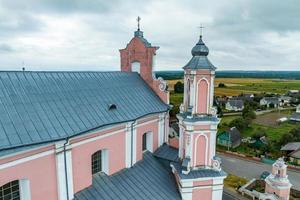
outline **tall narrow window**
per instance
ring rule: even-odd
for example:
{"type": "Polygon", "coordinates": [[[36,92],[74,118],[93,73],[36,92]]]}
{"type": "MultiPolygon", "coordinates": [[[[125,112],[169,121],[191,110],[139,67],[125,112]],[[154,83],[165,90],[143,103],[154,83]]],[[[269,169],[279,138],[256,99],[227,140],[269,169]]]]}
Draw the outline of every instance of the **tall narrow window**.
{"type": "Polygon", "coordinates": [[[92,163],[91,161],[92,174],[95,174],[99,172],[103,172],[107,174],[109,174],[109,166],[108,151],[107,149],[103,149],[96,152],[92,155],[92,163]]]}
{"type": "Polygon", "coordinates": [[[100,151],[102,150],[98,151],[92,155],[92,174],[95,174],[102,171],[102,151],[100,151]]]}
{"type": "Polygon", "coordinates": [[[19,181],[17,180],[10,182],[0,187],[0,200],[20,200],[20,196],[19,181]]]}
{"type": "Polygon", "coordinates": [[[147,149],[147,133],[145,133],[143,134],[142,143],[142,151],[148,150],[147,149]]]}
{"type": "Polygon", "coordinates": [[[144,133],[142,137],[142,151],[146,151],[147,150],[151,152],[153,152],[153,132],[149,131],[151,132],[144,133]]]}

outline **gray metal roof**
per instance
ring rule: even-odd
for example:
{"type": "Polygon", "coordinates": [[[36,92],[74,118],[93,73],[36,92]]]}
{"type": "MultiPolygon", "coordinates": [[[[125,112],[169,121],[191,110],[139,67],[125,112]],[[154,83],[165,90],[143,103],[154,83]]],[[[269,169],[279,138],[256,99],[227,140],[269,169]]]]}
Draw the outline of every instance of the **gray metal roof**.
{"type": "Polygon", "coordinates": [[[216,67],[211,63],[207,57],[209,53],[209,50],[202,40],[202,36],[200,36],[199,40],[195,46],[193,47],[191,52],[193,57],[192,58],[183,68],[184,69],[189,69],[193,70],[202,69],[216,70],[216,67]]]}
{"type": "Polygon", "coordinates": [[[134,32],[134,36],[139,38],[144,44],[146,47],[152,47],[151,43],[148,42],[143,36],[143,31],[138,30],[134,32]]]}
{"type": "Polygon", "coordinates": [[[155,159],[151,153],[147,152],[144,155],[144,159],[136,164],[131,168],[123,170],[111,176],[108,176],[103,173],[96,174],[93,178],[93,185],[75,194],[74,200],[179,200],[181,199],[180,195],[177,190],[174,178],[173,178],[172,174],[161,165],[158,160],[155,159]]]}
{"type": "Polygon", "coordinates": [[[234,143],[241,140],[241,134],[239,130],[235,127],[231,127],[228,131],[228,132],[230,135],[230,140],[234,143]]]}
{"type": "Polygon", "coordinates": [[[275,104],[279,104],[279,98],[277,97],[265,97],[263,98],[266,102],[275,104]]]}
{"type": "Polygon", "coordinates": [[[239,109],[243,108],[244,104],[244,101],[243,100],[235,99],[231,99],[229,100],[228,101],[229,105],[232,107],[241,108],[239,109]]]}
{"type": "Polygon", "coordinates": [[[300,113],[295,112],[291,115],[290,120],[295,121],[300,121],[300,113]]]}
{"type": "Polygon", "coordinates": [[[154,154],[156,157],[164,159],[169,161],[178,162],[180,161],[178,155],[178,149],[173,148],[166,144],[163,144],[162,146],[157,149],[154,153],[154,154]]]}
{"type": "Polygon", "coordinates": [[[137,73],[115,72],[20,72],[14,71],[8,72],[2,71],[0,74],[0,151],[6,149],[45,142],[55,141],[83,133],[107,125],[133,120],[148,114],[166,111],[168,107],[150,88],[137,73]],[[109,109],[110,104],[115,104],[117,109],[109,109]]]}
{"type": "Polygon", "coordinates": [[[182,167],[180,163],[172,162],[171,164],[174,166],[179,175],[181,179],[194,179],[198,178],[213,177],[222,177],[227,175],[223,170],[219,171],[218,171],[211,169],[202,169],[192,170],[187,174],[180,173],[182,172],[182,167]]]}
{"type": "Polygon", "coordinates": [[[300,142],[292,142],[290,143],[289,143],[285,145],[281,148],[281,150],[286,151],[294,151],[300,149],[300,142]]]}

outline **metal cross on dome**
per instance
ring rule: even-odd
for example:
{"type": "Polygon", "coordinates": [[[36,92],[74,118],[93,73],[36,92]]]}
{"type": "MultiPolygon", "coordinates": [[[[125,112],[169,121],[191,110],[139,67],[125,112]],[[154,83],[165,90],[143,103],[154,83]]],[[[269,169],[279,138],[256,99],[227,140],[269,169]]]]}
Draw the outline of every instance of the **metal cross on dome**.
{"type": "Polygon", "coordinates": [[[140,21],[141,19],[138,15],[137,19],[138,25],[138,32],[140,29],[140,21]]]}
{"type": "Polygon", "coordinates": [[[198,27],[200,30],[200,36],[202,36],[203,32],[203,30],[205,27],[201,25],[198,27]]]}

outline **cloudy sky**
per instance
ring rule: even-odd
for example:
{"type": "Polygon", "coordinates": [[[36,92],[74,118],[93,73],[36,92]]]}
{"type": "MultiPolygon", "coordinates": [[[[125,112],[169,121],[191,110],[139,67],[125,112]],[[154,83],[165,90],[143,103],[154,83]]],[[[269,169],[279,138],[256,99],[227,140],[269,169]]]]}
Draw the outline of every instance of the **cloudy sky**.
{"type": "Polygon", "coordinates": [[[178,70],[191,58],[190,50],[197,41],[199,34],[198,26],[202,23],[205,27],[204,32],[204,40],[210,49],[210,60],[221,70],[300,70],[300,0],[294,0],[205,0],[143,0],[137,1],[127,0],[0,0],[0,70],[20,70],[23,65],[29,70],[119,70],[119,49],[124,47],[131,38],[136,27],[136,16],[142,16],[141,27],[147,40],[153,44],[160,46],[157,58],[157,70],[178,70]]]}

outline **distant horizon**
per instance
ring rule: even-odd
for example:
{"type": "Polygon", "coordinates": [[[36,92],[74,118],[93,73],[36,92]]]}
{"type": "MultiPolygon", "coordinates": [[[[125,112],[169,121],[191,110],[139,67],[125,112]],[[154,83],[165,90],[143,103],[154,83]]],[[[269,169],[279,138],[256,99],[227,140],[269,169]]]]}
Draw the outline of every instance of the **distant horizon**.
{"type": "Polygon", "coordinates": [[[209,61],[220,70],[259,70],[272,71],[299,70],[300,56],[300,24],[300,3],[296,0],[288,0],[284,1],[276,0],[269,1],[253,0],[238,1],[238,0],[229,1],[213,0],[208,3],[203,0],[189,0],[181,1],[177,0],[123,1],[116,0],[106,1],[96,0],[92,3],[88,1],[68,1],[30,0],[22,1],[0,0],[0,70],[20,70],[24,64],[28,70],[37,71],[80,71],[84,70],[93,71],[119,70],[120,62],[119,49],[125,48],[137,29],[137,17],[141,16],[140,27],[146,40],[154,46],[159,46],[156,56],[156,70],[163,71],[180,70],[192,57],[191,50],[198,40],[200,33],[199,25],[204,25],[203,34],[203,40],[209,49],[209,61]]]}

